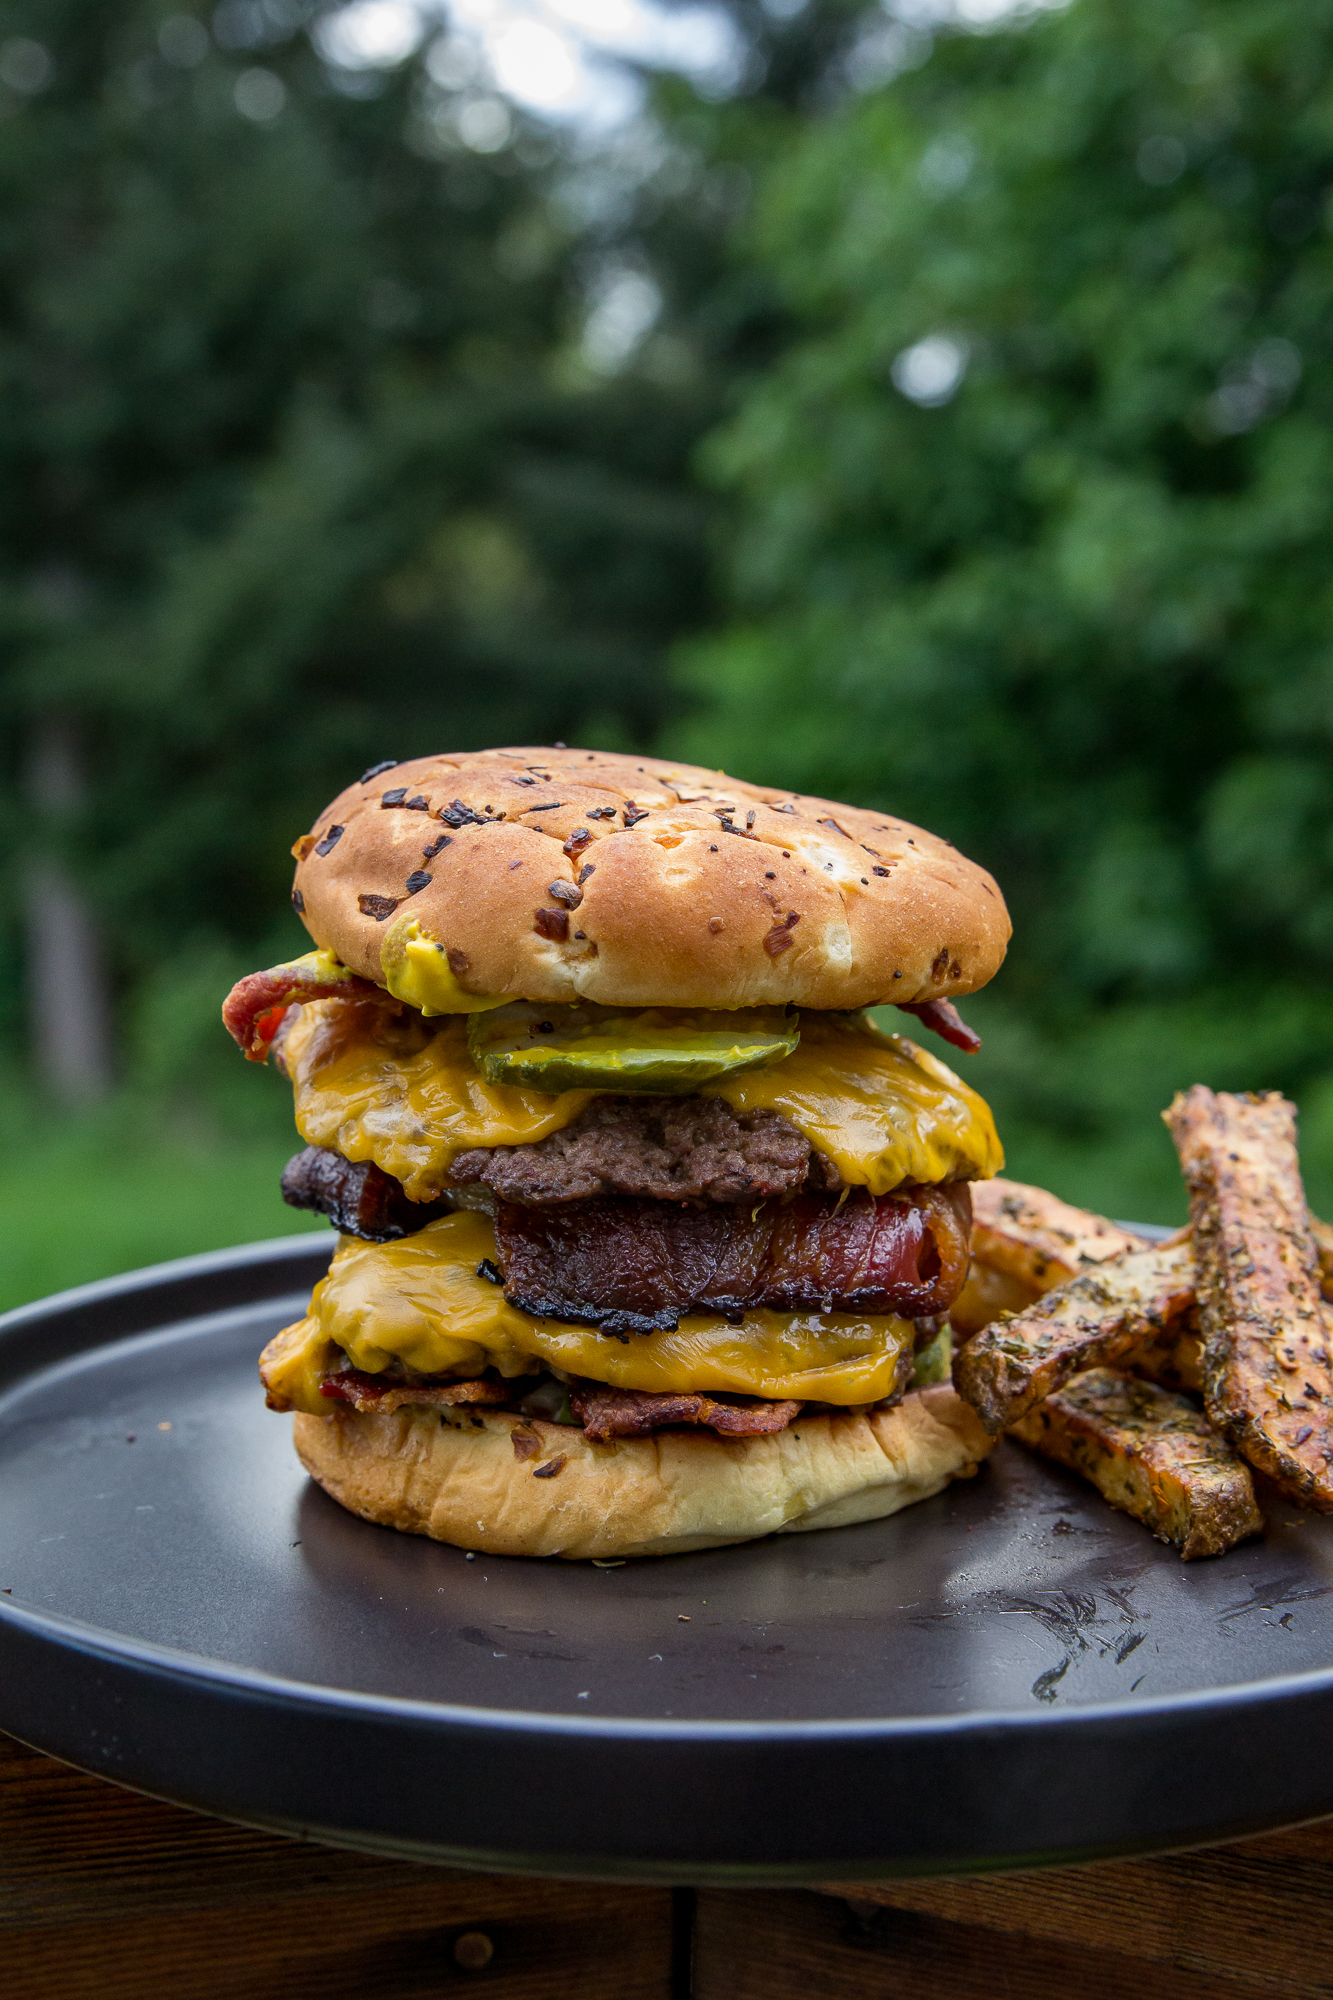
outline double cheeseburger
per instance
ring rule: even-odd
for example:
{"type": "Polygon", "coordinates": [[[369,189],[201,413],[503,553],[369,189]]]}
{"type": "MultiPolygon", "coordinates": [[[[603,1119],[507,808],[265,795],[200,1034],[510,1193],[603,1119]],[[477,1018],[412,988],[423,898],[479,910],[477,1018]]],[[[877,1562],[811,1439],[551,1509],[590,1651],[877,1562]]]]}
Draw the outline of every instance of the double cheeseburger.
{"type": "Polygon", "coordinates": [[[1003,1161],[987,1105],[935,1056],[864,1012],[887,1002],[964,1049],[978,1044],[949,1003],[993,976],[1010,930],[993,880],[942,840],[889,816],[736,781],[709,770],[560,747],[501,750],[375,765],[297,843],[293,904],[317,947],[304,957],[240,981],[223,1017],[249,1058],[273,1061],[290,1078],[304,1150],[284,1172],[285,1199],[329,1216],[341,1240],[305,1317],[272,1340],[260,1363],[270,1408],[295,1412],[295,1447],[311,1475],[342,1505],[370,1520],[488,1553],[598,1558],[665,1553],[883,1517],[974,1471],[991,1441],[949,1384],[946,1314],[968,1275],[971,1179],[995,1175],[1003,1161]]]}

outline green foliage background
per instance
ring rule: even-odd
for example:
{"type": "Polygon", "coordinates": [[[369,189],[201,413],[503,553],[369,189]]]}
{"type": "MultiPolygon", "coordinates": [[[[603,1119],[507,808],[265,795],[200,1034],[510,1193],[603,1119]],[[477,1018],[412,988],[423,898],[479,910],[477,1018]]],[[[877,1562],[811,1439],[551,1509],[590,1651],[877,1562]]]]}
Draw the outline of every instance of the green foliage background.
{"type": "Polygon", "coordinates": [[[797,134],[766,176],[749,242],[792,317],[786,351],[704,450],[704,463],[735,502],[732,622],[686,652],[696,715],[672,740],[713,760],[919,817],[994,869],[1015,914],[1016,946],[1000,983],[971,1009],[990,1032],[974,1073],[996,1102],[1016,1170],[1123,1213],[1179,1215],[1180,1193],[1156,1113],[1179,1084],[1286,1087],[1302,1100],[1311,1192],[1326,1203],[1333,1188],[1333,1074],[1328,997],[1333,954],[1333,431],[1333,256],[1327,199],[1333,180],[1333,8],[1276,1],[1079,0],[1017,32],[945,36],[917,69],[797,134]],[[920,407],[893,386],[896,358],[930,336],[952,340],[968,362],[962,385],[939,407],[920,407]]]}
{"type": "Polygon", "coordinates": [[[293,946],[285,851],[328,795],[378,756],[523,739],[650,747],[918,817],[991,866],[1011,899],[1016,946],[1000,982],[968,1008],[987,1038],[968,1075],[993,1098],[1016,1172],[1117,1213],[1173,1220],[1184,1206],[1157,1112],[1180,1083],[1287,1088],[1299,1097],[1312,1198],[1333,1208],[1331,478],[1333,3],[1317,0],[1087,0],[983,34],[907,25],[853,0],[813,0],[794,15],[727,0],[747,63],[729,98],[659,80],[650,124],[599,163],[529,122],[488,153],[461,142],[458,111],[481,86],[435,82],[424,54],[381,76],[339,77],[311,44],[323,10],[294,0],[226,0],[196,61],[168,60],[167,10],[143,0],[0,0],[0,52],[36,40],[53,64],[40,89],[0,84],[0,1028],[9,1055],[0,1105],[0,1303],[160,1256],[301,1226],[273,1192],[290,1131],[280,1086],[234,1059],[214,1013],[232,976],[293,946]],[[48,1104],[22,1064],[24,862],[39,843],[61,850],[104,922],[121,1010],[122,1084],[110,1104],[80,1114],[48,1104]],[[646,272],[663,300],[654,330],[613,370],[590,367],[580,329],[605,275],[646,272]],[[88,786],[72,818],[24,788],[33,734],[52,716],[76,727],[88,786]],[[936,407],[905,395],[902,356],[930,337],[952,341],[966,372],[936,407]],[[281,114],[260,123],[237,114],[237,79],[259,66],[286,89],[281,114]]]}

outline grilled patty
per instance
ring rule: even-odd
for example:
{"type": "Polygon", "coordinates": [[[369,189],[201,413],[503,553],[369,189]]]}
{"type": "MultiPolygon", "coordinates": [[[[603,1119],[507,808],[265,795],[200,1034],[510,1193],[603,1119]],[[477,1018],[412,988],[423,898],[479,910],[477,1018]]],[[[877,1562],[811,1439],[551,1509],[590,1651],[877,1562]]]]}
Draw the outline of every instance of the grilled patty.
{"type": "Polygon", "coordinates": [[[807,1189],[836,1192],[841,1182],[837,1171],[786,1118],[767,1109],[741,1113],[716,1097],[599,1096],[574,1123],[535,1144],[465,1151],[455,1158],[449,1176],[453,1185],[484,1183],[500,1201],[530,1205],[561,1203],[609,1195],[667,1202],[742,1203],[807,1189]]]}

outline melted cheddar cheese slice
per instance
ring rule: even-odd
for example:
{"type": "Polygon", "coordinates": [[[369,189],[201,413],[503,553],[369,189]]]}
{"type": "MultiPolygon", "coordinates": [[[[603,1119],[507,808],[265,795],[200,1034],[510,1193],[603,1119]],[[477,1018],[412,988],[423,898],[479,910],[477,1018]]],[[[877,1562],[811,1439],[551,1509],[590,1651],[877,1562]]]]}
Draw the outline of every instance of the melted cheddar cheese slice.
{"type": "Polygon", "coordinates": [[[572,1122],[591,1100],[593,1092],[572,1091],[556,1095],[485,1082],[467,1052],[466,1017],[446,1017],[441,1025],[415,1014],[398,1018],[373,1005],[366,1008],[335,1000],[305,1004],[288,1035],[283,1054],[295,1093],[295,1123],[308,1144],[334,1149],[355,1164],[370,1160],[401,1181],[411,1200],[431,1200],[443,1190],[449,1165],[459,1152],[474,1148],[534,1143],[572,1122]]]}
{"type": "Polygon", "coordinates": [[[834,1162],[846,1184],[866,1186],[877,1197],[908,1181],[929,1184],[961,1179],[989,1179],[1002,1170],[1003,1155],[991,1112],[985,1101],[942,1062],[904,1036],[883,1034],[858,1016],[802,1012],[799,1046],[790,1057],[765,1068],[740,1073],[706,1086],[700,1094],[721,1096],[737,1110],[772,1109],[790,1120],[818,1152],[834,1162]]]}
{"type": "MultiPolygon", "coordinates": [[[[337,1150],[354,1163],[371,1160],[401,1181],[412,1200],[428,1200],[442,1192],[453,1157],[472,1147],[511,1146],[537,1141],[573,1122],[595,1094],[584,1090],[557,1093],[486,1083],[471,1061],[461,1017],[439,1024],[334,1000],[305,1005],[287,1039],[284,1056],[294,1086],[296,1124],[307,1143],[337,1150]]],[[[838,1168],[845,1182],[883,1195],[903,1183],[992,1177],[1003,1169],[1003,1156],[988,1105],[944,1064],[903,1036],[882,1034],[859,1017],[805,1012],[796,1051],[767,1067],[720,1077],[698,1093],[723,1098],[738,1110],[768,1108],[786,1117],[838,1168]]]]}
{"type": "Polygon", "coordinates": [[[357,1368],[376,1375],[396,1360],[423,1374],[471,1380],[490,1367],[507,1379],[545,1367],[624,1388],[657,1391],[702,1389],[847,1404],[871,1403],[892,1392],[902,1351],[915,1337],[911,1322],[893,1317],[754,1311],[738,1327],[708,1313],[683,1316],[677,1329],[617,1341],[586,1327],[533,1318],[508,1304],[499,1286],[478,1274],[479,1263],[497,1255],[492,1223],[480,1213],[459,1210],[396,1242],[381,1246],[343,1237],[326,1278],[315,1287],[308,1317],[287,1330],[265,1353],[265,1381],[271,1395],[312,1414],[329,1415],[330,1405],[318,1392],[323,1376],[341,1365],[340,1349],[357,1368]]]}

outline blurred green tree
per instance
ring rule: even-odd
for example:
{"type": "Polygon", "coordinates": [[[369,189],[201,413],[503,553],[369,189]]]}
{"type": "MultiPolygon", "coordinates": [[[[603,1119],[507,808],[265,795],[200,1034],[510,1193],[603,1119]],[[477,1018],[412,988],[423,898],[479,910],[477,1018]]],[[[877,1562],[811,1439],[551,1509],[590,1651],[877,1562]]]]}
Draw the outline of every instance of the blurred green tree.
{"type": "Polygon", "coordinates": [[[733,383],[779,347],[784,320],[767,277],[729,252],[753,157],[772,151],[852,46],[864,0],[815,0],[802,11],[729,0],[746,62],[733,102],[658,80],[650,113],[597,149],[519,117],[439,19],[417,56],[381,72],[339,68],[323,0],[0,0],[0,1058],[0,1303],[153,1258],[293,1227],[275,1189],[290,1130],[281,1094],[243,1071],[216,1020],[230,978],[303,938],[286,905],[288,844],[333,790],[375,758],[433,747],[554,738],[647,746],[678,699],[665,665],[671,640],[711,616],[706,496],[690,470],[694,445],[727,408],[733,383]],[[52,1118],[8,1065],[26,998],[46,1076],[75,1097],[105,1090],[117,1042],[122,1085],[101,1110],[52,1118]]]}
{"type": "Polygon", "coordinates": [[[249,954],[289,949],[300,933],[283,917],[287,846],[331,791],[376,757],[453,744],[560,739],[646,746],[677,699],[664,665],[670,641],[710,616],[706,500],[689,467],[694,444],[724,411],[738,371],[759,366],[780,338],[772,285],[727,250],[748,186],[741,160],[772,146],[851,45],[865,0],[821,0],[795,17],[730,0],[748,71],[728,104],[661,81],[656,113],[599,153],[517,116],[443,26],[412,58],[384,71],[340,69],[329,56],[327,0],[224,0],[204,17],[150,0],[0,0],[0,837],[0,1034],[15,1030],[25,984],[48,1072],[76,1094],[105,1082],[109,1064],[99,991],[173,996],[149,1011],[159,1044],[175,1019],[205,1023],[204,996],[249,954]],[[110,958],[110,980],[98,976],[92,905],[110,958]]]}
{"type": "Polygon", "coordinates": [[[1290,985],[1324,986],[1333,963],[1333,251],[1333,5],[1321,0],[1077,0],[1067,9],[984,33],[899,34],[895,80],[812,123],[763,180],[751,254],[796,334],[707,453],[711,476],[739,501],[730,628],[687,654],[696,720],[669,740],[713,762],[915,815],[991,865],[1009,893],[1018,935],[1005,989],[1030,1012],[1225,984],[1251,1000],[1290,985]]]}
{"type": "Polygon", "coordinates": [[[5,850],[5,1005],[16,1007],[23,895],[33,907],[33,965],[49,964],[42,1004],[55,1006],[89,928],[60,924],[60,894],[77,890],[95,906],[120,987],[172,977],[203,952],[281,948],[287,845],[332,790],[377,756],[490,740],[649,740],[664,714],[663,646],[706,607],[702,501],[685,472],[689,447],[718,410],[711,383],[684,375],[629,381],[579,361],[591,233],[551,196],[558,146],[429,48],[391,72],[341,72],[318,54],[321,10],[293,0],[226,0],[207,21],[139,0],[2,0],[0,19],[0,824],[5,850]]]}

